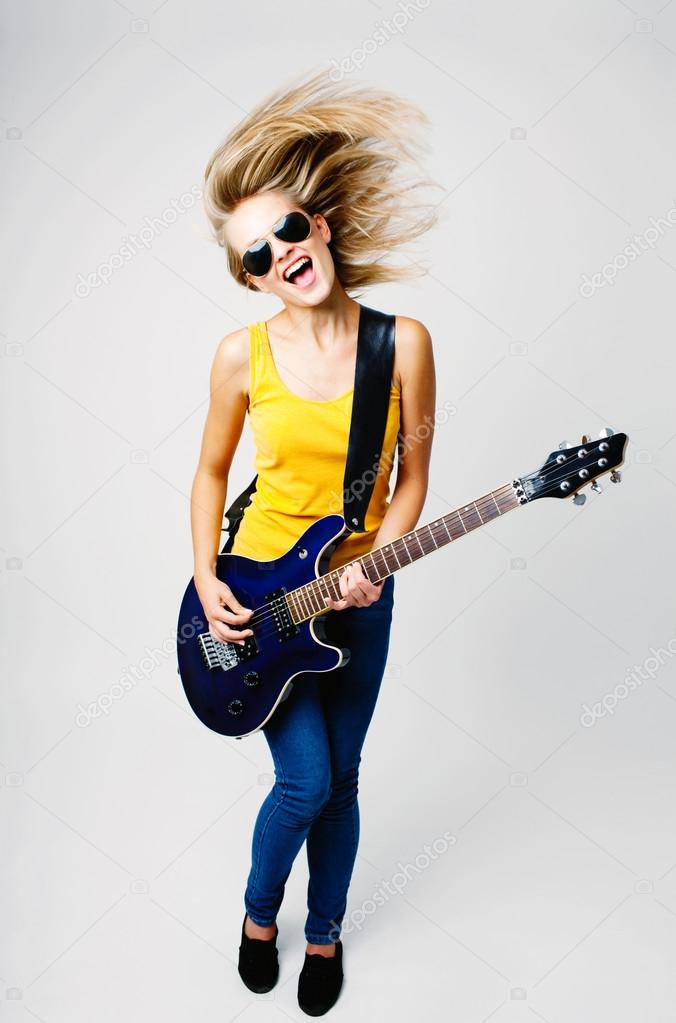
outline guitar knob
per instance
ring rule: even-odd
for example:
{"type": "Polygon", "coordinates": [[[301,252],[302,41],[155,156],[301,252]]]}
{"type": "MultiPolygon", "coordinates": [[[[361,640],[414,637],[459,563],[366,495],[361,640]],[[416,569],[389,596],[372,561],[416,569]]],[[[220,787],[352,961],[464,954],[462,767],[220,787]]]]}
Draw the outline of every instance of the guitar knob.
{"type": "Polygon", "coordinates": [[[598,480],[594,480],[591,485],[591,489],[597,493],[603,492],[602,491],[602,487],[598,480]]]}
{"type": "Polygon", "coordinates": [[[250,671],[245,674],[243,679],[245,684],[250,687],[254,687],[258,685],[260,680],[257,671],[250,671]]]}
{"type": "Polygon", "coordinates": [[[569,441],[565,440],[564,440],[560,442],[558,446],[560,450],[568,449],[572,447],[572,445],[569,441]]]}
{"type": "Polygon", "coordinates": [[[599,434],[599,438],[608,438],[614,435],[614,431],[609,427],[606,427],[601,430],[599,434]]]}
{"type": "Polygon", "coordinates": [[[582,445],[590,443],[590,439],[591,439],[589,435],[582,435],[581,440],[582,445]]]}
{"type": "Polygon", "coordinates": [[[243,702],[238,699],[232,699],[228,704],[227,708],[230,714],[234,716],[238,716],[243,712],[244,706],[243,702]]]}
{"type": "Polygon", "coordinates": [[[586,494],[579,493],[574,496],[573,501],[574,504],[581,506],[585,503],[586,499],[586,494]]]}
{"type": "Polygon", "coordinates": [[[617,470],[613,470],[610,475],[610,479],[612,483],[620,483],[622,479],[621,472],[617,470]]]}

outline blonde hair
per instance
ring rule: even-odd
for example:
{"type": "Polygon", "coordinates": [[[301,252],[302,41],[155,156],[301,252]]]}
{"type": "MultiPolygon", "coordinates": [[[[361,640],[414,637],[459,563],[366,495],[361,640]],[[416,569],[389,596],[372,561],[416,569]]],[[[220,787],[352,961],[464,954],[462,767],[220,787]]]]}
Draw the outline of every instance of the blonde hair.
{"type": "Polygon", "coordinates": [[[232,131],[211,156],[204,173],[204,207],[216,240],[225,249],[230,273],[240,285],[259,291],[249,280],[237,252],[228,243],[224,230],[228,217],[242,200],[262,191],[279,190],[308,214],[321,213],[333,234],[329,245],[338,277],[346,291],[390,281],[407,280],[427,271],[418,264],[394,267],[383,260],[394,249],[414,241],[438,221],[438,205],[417,197],[426,186],[442,188],[436,182],[420,178],[406,179],[403,172],[409,163],[417,164],[418,152],[424,148],[415,138],[415,130],[430,120],[414,103],[377,88],[339,85],[322,70],[288,88],[279,88],[250,112],[232,131]]]}

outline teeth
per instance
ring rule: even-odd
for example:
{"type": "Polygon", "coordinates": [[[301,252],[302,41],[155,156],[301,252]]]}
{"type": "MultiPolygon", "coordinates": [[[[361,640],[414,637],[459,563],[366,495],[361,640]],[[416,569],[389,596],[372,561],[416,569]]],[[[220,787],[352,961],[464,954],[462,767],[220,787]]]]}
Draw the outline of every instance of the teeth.
{"type": "Polygon", "coordinates": [[[287,281],[291,273],[292,273],[302,265],[307,262],[310,263],[309,257],[301,257],[285,271],[284,276],[287,281]]]}

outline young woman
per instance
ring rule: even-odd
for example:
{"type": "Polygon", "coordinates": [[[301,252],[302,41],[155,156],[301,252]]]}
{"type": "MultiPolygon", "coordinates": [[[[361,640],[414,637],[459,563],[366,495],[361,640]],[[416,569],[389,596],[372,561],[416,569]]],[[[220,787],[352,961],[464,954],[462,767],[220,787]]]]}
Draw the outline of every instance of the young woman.
{"type": "MultiPolygon", "coordinates": [[[[247,412],[255,441],[258,480],[230,550],[262,562],[283,555],[314,520],[342,508],[342,491],[355,373],[360,304],[348,293],[373,284],[407,279],[421,272],[419,265],[393,266],[383,262],[388,252],[417,238],[437,221],[435,206],[415,199],[426,180],[403,181],[401,173],[414,154],[413,129],[426,118],[414,104],[380,90],[336,85],[322,71],[261,103],[214,152],[205,171],[205,208],[218,242],[225,248],[230,274],[246,289],[276,296],[282,308],[267,321],[259,320],[222,338],[212,363],[209,410],[191,500],[195,585],[215,639],[242,643],[250,613],[215,574],[229,472],[247,412]]],[[[357,558],[415,528],[426,498],[435,398],[434,362],[429,331],[415,319],[397,315],[395,358],[382,458],[362,533],[350,534],[332,554],[330,569],[347,566],[340,576],[341,600],[328,600],[324,616],[328,642],[351,650],[349,664],[329,672],[303,674],[263,728],[275,768],[275,783],[262,804],[255,823],[239,954],[239,976],[253,992],[270,991],[278,977],[276,920],[293,861],[305,842],[309,871],[305,959],[298,983],[298,1003],[308,1015],[321,1015],[334,1004],[343,981],[341,927],[359,839],[358,778],[362,746],[373,713],[386,662],[394,598],[394,575],[374,585],[365,575],[357,558]],[[389,481],[395,449],[399,450],[396,486],[389,500],[389,481]],[[415,432],[425,422],[424,440],[415,432]]]]}

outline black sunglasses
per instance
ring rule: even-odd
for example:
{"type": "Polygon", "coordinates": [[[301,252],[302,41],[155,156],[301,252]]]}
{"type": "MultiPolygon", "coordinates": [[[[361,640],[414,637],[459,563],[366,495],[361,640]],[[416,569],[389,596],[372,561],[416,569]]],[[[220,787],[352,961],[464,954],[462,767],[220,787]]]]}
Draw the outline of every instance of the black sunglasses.
{"type": "MultiPolygon", "coordinates": [[[[311,223],[304,213],[297,211],[291,211],[282,217],[274,226],[271,232],[282,241],[291,242],[299,242],[305,240],[311,234],[311,223]]],[[[269,242],[262,238],[246,250],[242,257],[242,264],[252,277],[264,277],[269,271],[272,264],[272,251],[269,242]]]]}

